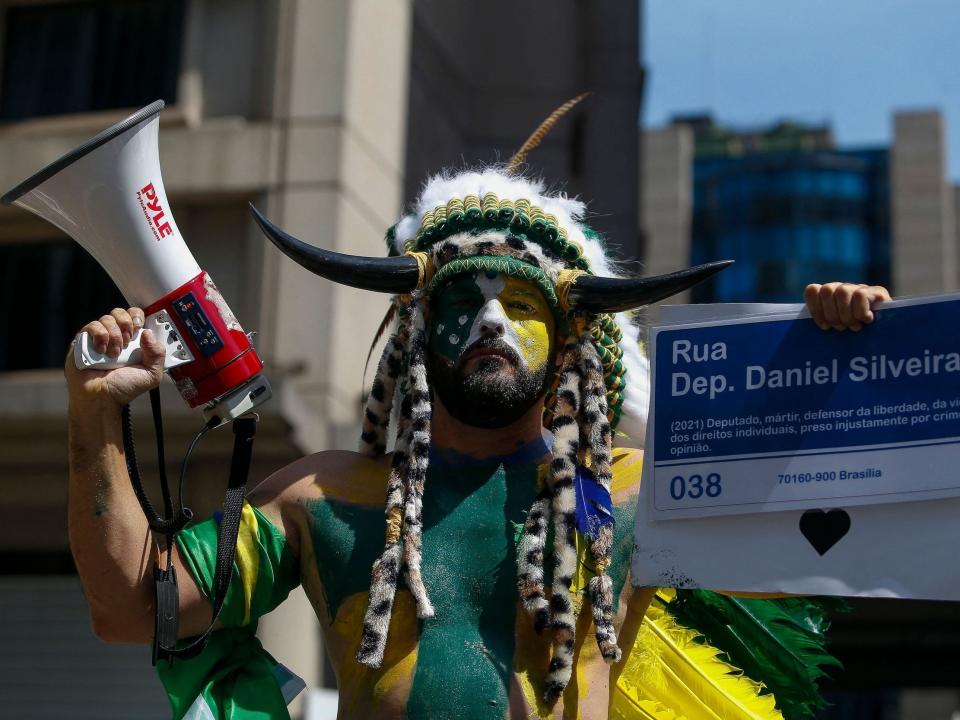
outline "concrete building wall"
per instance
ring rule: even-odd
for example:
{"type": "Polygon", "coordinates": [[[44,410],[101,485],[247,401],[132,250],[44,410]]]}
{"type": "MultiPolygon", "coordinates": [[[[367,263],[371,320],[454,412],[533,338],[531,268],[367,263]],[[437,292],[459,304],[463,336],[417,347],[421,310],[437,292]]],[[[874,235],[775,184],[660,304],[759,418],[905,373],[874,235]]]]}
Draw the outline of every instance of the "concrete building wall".
{"type": "MultiPolygon", "coordinates": [[[[276,112],[280,129],[278,178],[263,199],[269,215],[290,232],[307,241],[340,251],[371,255],[383,254],[383,232],[397,219],[401,206],[404,150],[409,5],[400,2],[302,3],[287,6],[281,25],[290,62],[278,64],[276,112]],[[331,58],[332,47],[317,41],[316,29],[323,27],[340,54],[331,58]],[[343,72],[326,75],[332,63],[343,72]]],[[[264,291],[261,296],[261,326],[270,329],[263,346],[282,369],[293,374],[288,401],[300,443],[311,450],[330,447],[330,424],[356,424],[361,393],[361,379],[354,358],[364,352],[386,307],[386,298],[323,282],[268,248],[264,257],[264,291]]]]}
{"type": "MultiPolygon", "coordinates": [[[[650,275],[676,271],[690,265],[693,198],[693,168],[694,140],[693,131],[689,126],[677,124],[658,129],[642,131],[642,178],[643,196],[639,198],[644,226],[642,230],[645,240],[644,272],[650,275]]],[[[670,304],[687,302],[690,296],[688,291],[669,299],[670,304]]]]}
{"type": "Polygon", "coordinates": [[[892,254],[894,290],[898,296],[954,290],[957,286],[957,250],[956,246],[953,189],[946,176],[946,153],[943,115],[938,111],[899,112],[895,114],[891,169],[891,189],[893,240],[892,254]]]}

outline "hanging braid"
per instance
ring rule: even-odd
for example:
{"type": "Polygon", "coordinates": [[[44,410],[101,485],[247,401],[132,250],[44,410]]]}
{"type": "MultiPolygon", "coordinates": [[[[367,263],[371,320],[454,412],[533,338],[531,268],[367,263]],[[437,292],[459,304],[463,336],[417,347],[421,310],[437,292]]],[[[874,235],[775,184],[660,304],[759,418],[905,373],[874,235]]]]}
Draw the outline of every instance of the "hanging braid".
{"type": "Polygon", "coordinates": [[[578,366],[579,342],[572,342],[565,347],[561,366],[555,411],[550,429],[554,434],[550,472],[551,506],[554,531],[554,563],[550,605],[553,636],[553,653],[548,672],[544,696],[546,703],[554,703],[569,681],[573,665],[575,630],[575,614],[570,595],[570,587],[577,562],[575,544],[575,505],[576,499],[574,483],[578,461],[580,432],[577,420],[580,409],[580,394],[581,380],[578,366]]]}
{"type": "Polygon", "coordinates": [[[538,634],[546,628],[550,621],[549,605],[545,595],[544,578],[544,555],[550,511],[552,489],[549,483],[544,483],[536,497],[527,516],[521,536],[518,549],[518,585],[519,595],[525,609],[533,621],[534,628],[538,634]]]}
{"type": "MultiPolygon", "coordinates": [[[[422,525],[422,498],[429,461],[431,410],[431,397],[427,377],[425,299],[409,301],[399,309],[400,328],[385,349],[379,365],[374,387],[380,382],[384,393],[391,397],[400,373],[401,360],[404,355],[409,359],[406,378],[408,386],[401,402],[397,432],[397,441],[387,485],[386,517],[387,521],[385,549],[373,565],[369,598],[357,660],[371,668],[380,667],[384,654],[400,568],[405,568],[407,584],[416,601],[418,618],[431,618],[434,612],[421,577],[422,525]]],[[[365,432],[369,421],[372,432],[385,434],[389,418],[389,406],[373,397],[378,410],[385,410],[385,423],[373,411],[365,419],[365,432]]],[[[374,448],[378,437],[364,438],[362,443],[374,448]]]]}
{"type": "Polygon", "coordinates": [[[416,601],[418,617],[422,619],[432,617],[434,612],[421,577],[422,525],[422,501],[429,458],[431,439],[431,396],[427,378],[426,353],[425,300],[416,301],[412,307],[409,372],[411,408],[411,437],[406,482],[406,499],[404,508],[403,543],[403,556],[408,586],[416,601]]]}
{"type": "MultiPolygon", "coordinates": [[[[611,460],[611,430],[607,412],[606,390],[600,357],[593,342],[581,341],[579,359],[583,381],[582,392],[582,434],[585,448],[590,454],[592,470],[597,482],[609,493],[612,479],[611,460]]],[[[599,526],[589,548],[595,564],[595,576],[589,581],[589,596],[591,602],[597,643],[606,663],[618,662],[621,657],[613,624],[613,596],[612,581],[607,574],[613,540],[613,524],[599,526]]],[[[581,338],[587,338],[590,334],[588,329],[581,338]]]]}
{"type": "Polygon", "coordinates": [[[405,454],[400,448],[402,441],[398,438],[398,448],[395,452],[387,489],[387,538],[383,554],[373,563],[368,606],[364,619],[361,642],[357,654],[357,661],[373,669],[379,667],[383,659],[401,561],[401,547],[398,539],[403,497],[402,479],[406,464],[405,454]]]}
{"type": "Polygon", "coordinates": [[[359,452],[367,457],[380,457],[386,453],[386,437],[389,425],[397,382],[401,371],[404,349],[407,343],[407,330],[402,324],[386,343],[378,365],[375,377],[365,405],[359,452]]]}
{"type": "MultiPolygon", "coordinates": [[[[387,483],[385,548],[381,556],[373,563],[367,611],[364,618],[361,641],[356,656],[360,663],[372,668],[378,668],[382,662],[386,645],[398,577],[401,567],[401,526],[406,495],[405,482],[408,472],[412,430],[411,415],[411,400],[408,393],[402,398],[398,420],[397,439],[387,483]]],[[[401,326],[394,337],[398,342],[402,353],[409,352],[411,309],[408,305],[400,308],[399,315],[401,326]]],[[[389,370],[389,363],[382,360],[380,364],[389,370]]],[[[381,376],[379,366],[377,379],[385,379],[387,375],[381,376]]],[[[386,358],[391,350],[388,346],[384,353],[386,358]]]]}

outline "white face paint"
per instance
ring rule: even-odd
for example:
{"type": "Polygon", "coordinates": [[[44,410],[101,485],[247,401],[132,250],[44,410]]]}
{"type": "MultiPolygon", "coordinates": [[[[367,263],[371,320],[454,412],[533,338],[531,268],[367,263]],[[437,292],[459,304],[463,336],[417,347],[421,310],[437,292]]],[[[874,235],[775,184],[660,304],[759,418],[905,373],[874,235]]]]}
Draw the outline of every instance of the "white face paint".
{"type": "Polygon", "coordinates": [[[465,346],[470,347],[473,343],[488,335],[498,336],[502,342],[516,352],[524,366],[527,366],[526,353],[521,349],[520,339],[515,330],[514,324],[506,314],[498,296],[503,291],[505,284],[504,276],[500,274],[482,273],[476,273],[475,281],[480,290],[483,297],[483,305],[474,320],[465,346]],[[502,328],[502,334],[497,332],[494,328],[502,328]]]}

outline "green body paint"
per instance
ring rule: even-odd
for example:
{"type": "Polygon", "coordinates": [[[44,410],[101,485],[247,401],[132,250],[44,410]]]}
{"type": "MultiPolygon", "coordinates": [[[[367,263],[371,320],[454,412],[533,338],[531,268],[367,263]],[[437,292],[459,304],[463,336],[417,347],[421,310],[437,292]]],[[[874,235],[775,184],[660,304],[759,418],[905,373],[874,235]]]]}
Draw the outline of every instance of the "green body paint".
{"type": "Polygon", "coordinates": [[[536,493],[536,464],[509,466],[438,466],[429,469],[424,498],[423,577],[436,611],[435,617],[422,623],[417,665],[407,708],[410,718],[504,718],[507,713],[510,679],[513,671],[517,593],[516,588],[515,523],[522,523],[536,493]]]}
{"type": "Polygon", "coordinates": [[[351,594],[368,591],[372,564],[382,551],[384,542],[384,514],[382,508],[365,507],[334,499],[327,499],[306,502],[313,547],[328,609],[328,617],[334,618],[343,600],[351,594]]]}

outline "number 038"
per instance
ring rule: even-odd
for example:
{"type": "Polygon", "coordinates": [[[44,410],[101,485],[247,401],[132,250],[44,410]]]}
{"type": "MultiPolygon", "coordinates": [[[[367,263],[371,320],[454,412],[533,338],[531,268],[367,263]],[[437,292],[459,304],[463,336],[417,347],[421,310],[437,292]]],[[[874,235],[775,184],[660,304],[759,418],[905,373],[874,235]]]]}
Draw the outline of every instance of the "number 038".
{"type": "Polygon", "coordinates": [[[680,475],[674,476],[670,483],[670,494],[673,500],[697,499],[705,495],[710,498],[716,498],[722,494],[722,477],[717,473],[711,473],[705,476],[694,474],[688,477],[680,475]]]}

